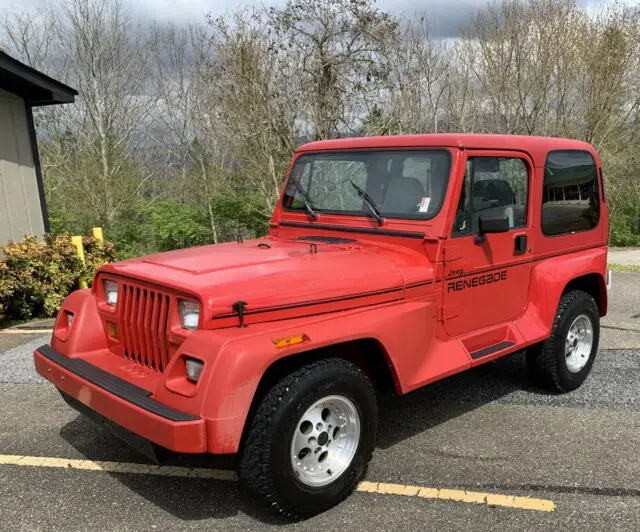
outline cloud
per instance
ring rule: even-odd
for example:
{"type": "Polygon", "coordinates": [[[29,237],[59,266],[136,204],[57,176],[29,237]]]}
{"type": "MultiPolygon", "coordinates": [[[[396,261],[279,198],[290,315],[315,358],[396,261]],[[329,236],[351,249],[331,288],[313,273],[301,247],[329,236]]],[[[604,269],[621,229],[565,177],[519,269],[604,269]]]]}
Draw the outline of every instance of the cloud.
{"type": "MultiPolygon", "coordinates": [[[[378,7],[399,16],[413,17],[419,15],[426,15],[435,22],[435,29],[438,35],[446,37],[453,36],[465,25],[476,10],[486,4],[489,0],[378,0],[378,7]]],[[[235,8],[251,5],[258,6],[264,3],[258,0],[229,0],[214,2],[207,0],[183,0],[179,2],[172,0],[129,0],[134,13],[161,20],[188,21],[199,21],[204,19],[205,14],[210,12],[214,15],[230,14],[235,8]]],[[[284,0],[264,2],[268,5],[284,5],[284,0]]]]}
{"type": "MultiPolygon", "coordinates": [[[[377,4],[379,8],[392,13],[397,16],[410,17],[425,15],[434,22],[435,35],[443,37],[451,37],[456,35],[480,7],[487,4],[488,0],[378,0],[377,4]]],[[[126,0],[134,14],[147,18],[163,21],[171,20],[177,22],[203,21],[206,14],[211,13],[215,16],[227,14],[240,7],[253,5],[258,7],[262,4],[280,6],[285,5],[285,0],[276,0],[263,2],[259,0],[229,0],[214,2],[207,0],[126,0]]],[[[4,0],[0,0],[1,7],[4,0]]]]}
{"type": "MultiPolygon", "coordinates": [[[[240,7],[252,5],[259,6],[263,4],[281,6],[285,4],[286,0],[123,0],[133,14],[145,19],[163,21],[173,21],[177,23],[203,21],[207,13],[211,13],[215,16],[227,14],[240,7]]],[[[444,36],[453,36],[475,12],[480,7],[486,4],[490,0],[378,0],[377,4],[379,8],[389,11],[398,16],[426,15],[436,22],[438,32],[444,36]]],[[[0,0],[0,9],[10,8],[19,9],[23,8],[32,9],[41,4],[41,0],[0,0]]]]}
{"type": "MultiPolygon", "coordinates": [[[[446,38],[455,37],[481,7],[487,4],[490,0],[377,0],[378,7],[395,15],[409,18],[424,15],[433,22],[435,36],[446,38]]],[[[133,14],[147,20],[172,21],[177,23],[192,22],[203,22],[207,13],[211,13],[215,16],[229,14],[239,7],[252,5],[257,6],[265,4],[279,6],[285,5],[285,0],[124,0],[133,14]]],[[[0,10],[4,8],[33,8],[40,4],[41,0],[0,0],[0,10]]],[[[592,7],[616,0],[583,0],[579,3],[592,7]]],[[[639,0],[622,0],[630,5],[639,0]]]]}
{"type": "Polygon", "coordinates": [[[134,14],[160,21],[173,21],[177,23],[184,22],[202,22],[207,14],[211,13],[215,16],[227,14],[240,7],[252,5],[259,5],[263,2],[252,0],[226,0],[222,1],[200,0],[125,0],[134,14]]]}
{"type": "Polygon", "coordinates": [[[432,22],[434,36],[445,38],[457,36],[461,29],[465,27],[480,8],[486,5],[490,0],[379,0],[378,4],[380,8],[391,12],[395,15],[410,18],[420,16],[424,16],[432,22]]]}

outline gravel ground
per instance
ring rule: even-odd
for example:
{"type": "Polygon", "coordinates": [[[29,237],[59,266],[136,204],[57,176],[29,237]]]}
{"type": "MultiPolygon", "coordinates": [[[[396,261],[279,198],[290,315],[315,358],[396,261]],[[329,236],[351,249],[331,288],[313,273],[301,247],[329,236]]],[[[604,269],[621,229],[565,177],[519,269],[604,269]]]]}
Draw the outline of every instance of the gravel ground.
{"type": "Polygon", "coordinates": [[[530,381],[522,354],[516,354],[435,383],[413,393],[420,394],[419,402],[426,402],[431,405],[443,402],[442,397],[450,398],[455,395],[457,402],[470,403],[493,401],[505,404],[598,408],[619,411],[640,411],[640,395],[637,390],[640,379],[640,355],[638,350],[612,350],[604,349],[599,352],[589,377],[582,387],[568,394],[546,393],[530,381]]]}
{"type": "Polygon", "coordinates": [[[38,347],[48,342],[51,336],[46,334],[37,336],[29,341],[0,353],[0,383],[16,383],[20,384],[33,383],[37,383],[41,384],[47,382],[35,372],[33,365],[33,357],[29,355],[38,347]]]}

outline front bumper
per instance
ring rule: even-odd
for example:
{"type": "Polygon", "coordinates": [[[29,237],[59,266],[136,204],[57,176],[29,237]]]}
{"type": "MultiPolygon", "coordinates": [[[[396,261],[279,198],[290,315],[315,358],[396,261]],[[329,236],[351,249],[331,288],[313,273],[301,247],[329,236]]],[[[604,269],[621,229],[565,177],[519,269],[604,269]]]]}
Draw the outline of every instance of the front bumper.
{"type": "Polygon", "coordinates": [[[152,399],[150,392],[105,371],[81,359],[67,357],[58,353],[48,345],[43,345],[34,352],[34,359],[37,372],[67,395],[116,424],[160,446],[178,453],[205,453],[207,449],[205,421],[201,418],[172,409],[152,399]]]}

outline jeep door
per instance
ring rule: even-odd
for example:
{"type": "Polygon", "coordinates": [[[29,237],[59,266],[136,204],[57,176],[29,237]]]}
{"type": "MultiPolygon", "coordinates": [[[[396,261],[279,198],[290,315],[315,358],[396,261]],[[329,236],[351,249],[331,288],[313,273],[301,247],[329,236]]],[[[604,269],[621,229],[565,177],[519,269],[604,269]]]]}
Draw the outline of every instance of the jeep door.
{"type": "Polygon", "coordinates": [[[450,236],[445,246],[443,317],[445,331],[453,337],[512,320],[523,314],[527,299],[531,267],[530,230],[533,163],[525,153],[511,151],[468,150],[456,179],[456,210],[450,236]]]}

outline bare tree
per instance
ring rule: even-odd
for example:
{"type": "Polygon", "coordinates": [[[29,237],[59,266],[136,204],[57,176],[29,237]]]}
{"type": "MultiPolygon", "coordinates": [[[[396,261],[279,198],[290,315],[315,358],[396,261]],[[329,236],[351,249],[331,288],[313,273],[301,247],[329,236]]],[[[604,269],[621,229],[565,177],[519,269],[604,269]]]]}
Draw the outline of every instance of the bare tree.
{"type": "Polygon", "coordinates": [[[289,96],[288,85],[296,73],[278,48],[273,47],[263,20],[258,13],[250,11],[236,13],[233,26],[222,19],[212,20],[211,25],[214,32],[214,54],[210,62],[204,69],[202,82],[208,95],[207,106],[208,112],[200,114],[207,119],[201,129],[224,131],[232,147],[234,168],[247,178],[243,185],[251,195],[257,193],[262,198],[260,212],[265,218],[269,217],[281,188],[282,180],[292,153],[297,143],[297,101],[289,96]]]}
{"type": "Polygon", "coordinates": [[[575,135],[595,145],[603,158],[609,198],[609,213],[613,222],[611,229],[616,230],[618,221],[623,220],[634,233],[640,232],[640,209],[632,207],[640,205],[640,173],[635,171],[640,160],[637,155],[640,147],[638,132],[640,123],[640,11],[614,5],[606,8],[591,18],[582,35],[580,61],[580,75],[577,80],[578,89],[576,93],[579,109],[576,114],[580,119],[576,128],[575,135]]]}
{"type": "Polygon", "coordinates": [[[367,107],[368,99],[377,96],[378,87],[377,82],[388,77],[388,67],[385,63],[386,51],[393,44],[397,23],[390,15],[375,8],[372,0],[290,0],[284,9],[271,8],[269,20],[275,31],[276,45],[287,51],[297,68],[297,75],[290,80],[301,94],[301,101],[314,137],[320,139],[338,136],[346,130],[352,131],[367,107]]]}
{"type": "Polygon", "coordinates": [[[388,102],[385,108],[387,117],[395,126],[389,128],[389,132],[406,133],[423,133],[430,132],[437,133],[447,129],[444,101],[451,82],[452,53],[446,42],[432,37],[431,22],[423,16],[416,21],[405,19],[398,28],[397,43],[388,53],[388,63],[391,68],[389,89],[382,92],[382,97],[388,102]]]}
{"type": "Polygon", "coordinates": [[[445,91],[443,105],[445,109],[447,123],[450,131],[459,132],[482,132],[488,129],[483,119],[483,115],[485,108],[485,95],[482,89],[482,84],[475,73],[479,70],[479,58],[475,44],[461,37],[451,45],[451,58],[449,62],[448,83],[445,91]]]}
{"type": "Polygon", "coordinates": [[[459,38],[444,40],[434,37],[428,17],[399,20],[377,8],[373,0],[289,0],[283,7],[238,10],[231,18],[209,19],[205,25],[178,26],[170,24],[141,25],[123,8],[123,0],[47,0],[36,12],[6,11],[0,18],[0,46],[27,63],[79,89],[77,104],[39,109],[36,114],[47,194],[59,227],[82,229],[91,224],[139,226],[159,199],[170,199],[190,213],[200,213],[198,238],[226,239],[250,216],[261,222],[269,220],[294,148],[306,138],[328,138],[350,134],[385,134],[427,132],[499,132],[565,136],[587,140],[597,147],[604,161],[613,231],[640,243],[640,160],[640,12],[614,3],[597,10],[585,10],[578,0],[497,0],[481,9],[459,38]]]}
{"type": "Polygon", "coordinates": [[[485,119],[490,130],[527,134],[557,134],[563,127],[562,120],[571,110],[566,108],[566,97],[571,81],[575,76],[576,43],[583,14],[576,6],[575,0],[530,0],[526,3],[516,0],[507,0],[500,3],[495,3],[480,11],[471,25],[463,34],[469,56],[474,49],[480,59],[474,61],[474,74],[485,96],[485,101],[481,103],[486,110],[485,119]]]}
{"type": "Polygon", "coordinates": [[[581,37],[579,54],[581,70],[576,82],[579,89],[576,94],[579,101],[582,120],[580,136],[586,140],[606,149],[614,149],[629,140],[630,130],[628,126],[638,111],[640,104],[639,80],[640,58],[640,13],[625,8],[604,12],[586,25],[581,37]]]}
{"type": "Polygon", "coordinates": [[[51,70],[51,51],[53,43],[47,36],[47,31],[51,26],[52,21],[46,12],[41,11],[34,13],[23,11],[7,11],[6,15],[0,22],[0,47],[8,50],[30,66],[39,70],[47,71],[51,70]]]}
{"type": "Polygon", "coordinates": [[[64,79],[77,89],[80,95],[80,103],[71,110],[63,126],[71,130],[81,144],[84,156],[99,161],[98,168],[84,168],[84,174],[74,184],[94,211],[97,219],[107,224],[112,223],[124,204],[138,194],[150,175],[132,170],[131,163],[141,152],[135,151],[146,142],[147,118],[157,99],[150,81],[150,67],[145,53],[147,37],[142,27],[132,21],[121,0],[70,0],[58,9],[54,33],[60,52],[64,50],[67,58],[64,79]]]}

